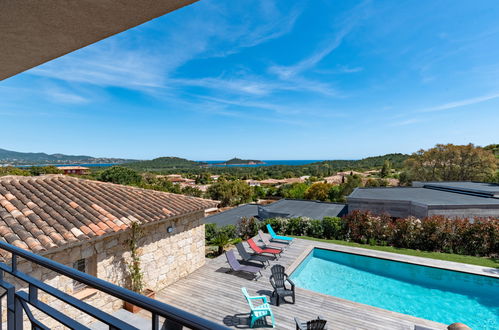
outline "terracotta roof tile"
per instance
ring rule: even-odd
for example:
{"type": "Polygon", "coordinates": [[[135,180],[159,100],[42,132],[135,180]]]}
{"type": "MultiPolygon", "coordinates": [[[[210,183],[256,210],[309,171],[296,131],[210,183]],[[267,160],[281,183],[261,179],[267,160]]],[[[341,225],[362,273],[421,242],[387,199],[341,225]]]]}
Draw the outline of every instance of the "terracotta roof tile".
{"type": "Polygon", "coordinates": [[[95,237],[128,229],[131,222],[147,223],[214,207],[218,202],[193,197],[155,191],[126,186],[81,179],[60,175],[47,175],[36,177],[25,177],[9,176],[0,178],[0,238],[11,244],[36,252],[59,247],[72,242],[82,241],[95,237]]]}

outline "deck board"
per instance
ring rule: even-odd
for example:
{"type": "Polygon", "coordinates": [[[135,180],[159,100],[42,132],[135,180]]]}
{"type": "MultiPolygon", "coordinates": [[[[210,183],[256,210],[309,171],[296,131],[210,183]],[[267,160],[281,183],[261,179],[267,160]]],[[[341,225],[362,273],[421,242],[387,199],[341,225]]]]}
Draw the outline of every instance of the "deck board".
{"type": "MultiPolygon", "coordinates": [[[[224,255],[217,258],[208,260],[205,265],[193,273],[160,291],[156,295],[156,299],[222,324],[231,325],[226,321],[231,319],[236,315],[245,316],[250,311],[241,292],[241,287],[246,287],[251,295],[270,294],[272,288],[268,280],[270,273],[270,266],[263,271],[263,277],[255,281],[239,274],[227,273],[228,266],[224,255]]],[[[315,318],[320,315],[327,319],[330,329],[414,329],[415,324],[438,329],[445,329],[445,325],[438,323],[345,300],[296,287],[296,304],[283,304],[273,307],[277,329],[295,329],[294,317],[298,316],[303,320],[315,318]]],[[[294,243],[289,246],[278,261],[271,261],[271,265],[279,262],[288,269],[298,258],[302,258],[305,251],[314,246],[329,247],[333,244],[315,242],[299,239],[295,239],[294,243]]],[[[238,328],[247,327],[242,325],[238,328]]]]}

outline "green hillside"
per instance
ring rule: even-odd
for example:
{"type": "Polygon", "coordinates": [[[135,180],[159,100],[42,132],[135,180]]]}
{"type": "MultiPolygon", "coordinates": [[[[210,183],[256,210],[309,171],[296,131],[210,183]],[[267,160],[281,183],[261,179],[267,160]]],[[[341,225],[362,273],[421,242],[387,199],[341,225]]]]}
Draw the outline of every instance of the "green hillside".
{"type": "Polygon", "coordinates": [[[4,149],[0,149],[0,164],[21,165],[30,165],[53,164],[75,164],[82,163],[86,164],[111,163],[120,163],[134,161],[129,159],[105,158],[99,158],[83,155],[48,154],[41,152],[18,152],[4,149]]]}
{"type": "Polygon", "coordinates": [[[363,159],[357,160],[330,160],[314,163],[314,165],[329,165],[332,169],[337,170],[364,169],[378,168],[382,167],[385,161],[388,160],[392,164],[392,168],[398,169],[403,167],[404,161],[411,156],[410,155],[398,153],[393,153],[380,156],[368,157],[363,159]]]}

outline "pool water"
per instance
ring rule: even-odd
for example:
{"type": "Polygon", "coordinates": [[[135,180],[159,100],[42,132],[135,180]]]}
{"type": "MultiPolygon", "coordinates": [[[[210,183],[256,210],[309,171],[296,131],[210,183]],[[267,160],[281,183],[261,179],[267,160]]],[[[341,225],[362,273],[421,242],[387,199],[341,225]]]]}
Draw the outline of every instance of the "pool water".
{"type": "Polygon", "coordinates": [[[474,329],[499,329],[499,279],[490,277],[470,274],[399,262],[316,248],[307,257],[292,274],[291,278],[298,287],[389,310],[447,324],[461,322],[474,329]]]}

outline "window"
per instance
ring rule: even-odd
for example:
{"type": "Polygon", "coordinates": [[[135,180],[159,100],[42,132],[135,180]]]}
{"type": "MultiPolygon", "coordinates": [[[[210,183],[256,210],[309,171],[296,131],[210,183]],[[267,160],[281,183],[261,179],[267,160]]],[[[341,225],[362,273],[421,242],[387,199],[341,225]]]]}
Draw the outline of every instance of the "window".
{"type": "MultiPolygon", "coordinates": [[[[79,259],[73,263],[73,268],[79,271],[83,272],[87,272],[87,266],[86,259],[79,259]]],[[[73,280],[73,292],[76,292],[86,288],[86,285],[75,280],[73,280]]]]}

